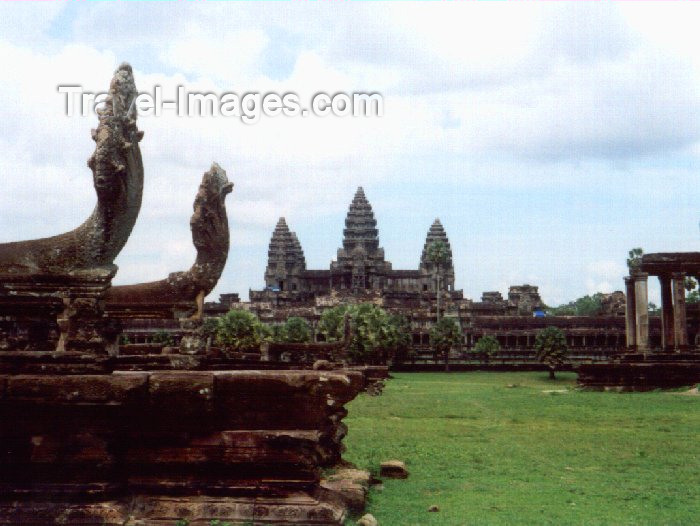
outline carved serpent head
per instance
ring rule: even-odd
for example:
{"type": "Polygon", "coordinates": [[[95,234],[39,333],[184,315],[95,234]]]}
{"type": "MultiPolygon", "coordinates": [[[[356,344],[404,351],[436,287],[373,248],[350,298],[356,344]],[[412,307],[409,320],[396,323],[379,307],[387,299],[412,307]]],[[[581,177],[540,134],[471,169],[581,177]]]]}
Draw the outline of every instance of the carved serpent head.
{"type": "Polygon", "coordinates": [[[226,195],[232,191],[233,185],[228,179],[225,171],[217,163],[213,163],[209,171],[205,172],[194,202],[194,212],[191,218],[190,223],[194,244],[198,252],[205,252],[210,254],[214,252],[223,252],[224,258],[228,251],[229,241],[228,221],[226,213],[225,202],[226,195]]]}
{"type": "Polygon", "coordinates": [[[125,196],[129,182],[128,155],[142,137],[136,126],[136,109],[134,103],[137,94],[131,66],[123,63],[115,73],[111,82],[108,96],[102,109],[98,110],[99,122],[97,130],[92,130],[92,137],[96,144],[95,151],[88,161],[88,165],[93,173],[94,186],[101,204],[119,203],[125,196]]]}

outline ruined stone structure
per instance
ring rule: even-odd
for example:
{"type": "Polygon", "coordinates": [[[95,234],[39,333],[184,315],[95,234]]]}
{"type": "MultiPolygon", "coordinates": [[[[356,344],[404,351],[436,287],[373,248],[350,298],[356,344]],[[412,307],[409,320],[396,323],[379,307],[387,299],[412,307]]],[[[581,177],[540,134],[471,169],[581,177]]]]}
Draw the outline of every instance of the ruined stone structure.
{"type": "Polygon", "coordinates": [[[626,312],[626,297],[623,291],[615,291],[611,293],[602,295],[601,302],[602,310],[601,315],[608,316],[624,316],[626,312]]]}
{"type": "Polygon", "coordinates": [[[345,223],[342,246],[337,252],[336,260],[332,262],[328,270],[307,270],[302,247],[296,234],[290,230],[284,218],[279,219],[271,238],[264,277],[266,289],[259,291],[249,291],[252,302],[270,302],[276,305],[285,303],[312,304],[317,297],[330,295],[334,291],[345,296],[379,295],[436,293],[436,277],[439,270],[441,291],[455,299],[461,298],[461,291],[454,291],[454,270],[450,245],[443,227],[437,218],[427,233],[425,246],[417,270],[393,270],[390,262],[385,259],[384,249],[380,247],[376,219],[362,187],[359,187],[349,207],[345,223]],[[429,244],[439,239],[448,247],[448,261],[438,270],[427,258],[426,251],[429,244]]]}
{"type": "Polygon", "coordinates": [[[640,268],[625,279],[628,299],[627,310],[628,346],[639,351],[643,351],[649,349],[648,306],[647,283],[649,275],[658,276],[661,289],[662,349],[666,351],[676,350],[683,351],[689,347],[685,294],[685,276],[699,277],[700,273],[700,253],[657,253],[655,254],[645,254],[642,259],[640,268]]]}
{"type": "Polygon", "coordinates": [[[540,297],[537,286],[526,284],[518,286],[509,286],[508,297],[506,301],[500,292],[496,291],[488,291],[482,293],[482,297],[480,302],[472,302],[469,309],[476,314],[483,316],[531,316],[535,311],[544,310],[545,306],[540,297]]]}
{"type": "Polygon", "coordinates": [[[625,281],[627,295],[625,316],[627,353],[620,356],[610,364],[585,365],[579,368],[579,384],[589,388],[610,388],[630,390],[644,390],[689,385],[700,381],[700,355],[697,351],[697,341],[699,334],[697,324],[697,305],[692,308],[692,323],[689,327],[685,297],[685,276],[700,277],[700,252],[685,253],[656,253],[643,255],[640,266],[633,269],[625,281]],[[655,337],[651,319],[649,315],[647,285],[649,275],[658,276],[661,287],[661,315],[658,331],[660,337],[655,337]]]}
{"type": "Polygon", "coordinates": [[[112,262],[127,239],[138,213],[143,177],[134,115],[125,112],[136,93],[130,66],[124,64],[116,71],[95,138],[98,146],[91,162],[99,204],[90,219],[74,232],[52,238],[0,245],[0,305],[4,326],[0,357],[0,516],[1,526],[121,526],[132,524],[173,526],[181,518],[193,526],[208,526],[215,521],[246,524],[342,525],[349,505],[363,507],[367,477],[347,474],[322,482],[320,470],[333,467],[342,459],[345,405],[362,390],[370,373],[346,369],[294,371],[286,370],[232,370],[226,358],[197,354],[125,356],[107,354],[110,319],[128,316],[129,309],[172,317],[201,315],[203,298],[216,283],[228,253],[228,230],[223,202],[231,186],[218,166],[206,174],[195,203],[192,230],[198,256],[189,272],[174,273],[162,281],[107,291],[116,269],[112,262]],[[61,336],[52,343],[46,331],[34,330],[32,341],[20,342],[16,337],[27,325],[52,326],[61,336]]]}

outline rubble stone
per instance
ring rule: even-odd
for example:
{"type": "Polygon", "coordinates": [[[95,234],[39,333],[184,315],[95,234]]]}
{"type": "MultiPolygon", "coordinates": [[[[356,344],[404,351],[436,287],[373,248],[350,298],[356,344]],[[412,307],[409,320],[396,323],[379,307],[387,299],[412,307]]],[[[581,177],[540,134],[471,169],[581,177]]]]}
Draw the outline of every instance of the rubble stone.
{"type": "Polygon", "coordinates": [[[405,467],[405,463],[401,461],[397,460],[389,460],[381,463],[380,468],[380,476],[388,478],[392,478],[403,479],[407,478],[409,474],[405,467]]]}

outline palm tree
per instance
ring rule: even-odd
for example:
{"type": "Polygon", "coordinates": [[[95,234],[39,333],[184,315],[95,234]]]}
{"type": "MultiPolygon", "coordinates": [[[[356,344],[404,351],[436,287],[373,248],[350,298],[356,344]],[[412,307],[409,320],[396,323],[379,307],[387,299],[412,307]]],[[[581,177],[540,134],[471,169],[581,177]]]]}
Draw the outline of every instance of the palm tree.
{"type": "Polygon", "coordinates": [[[634,274],[638,272],[641,264],[643,253],[643,249],[639,247],[631,249],[628,253],[627,264],[630,274],[634,274]]]}
{"type": "Polygon", "coordinates": [[[431,242],[427,249],[427,258],[434,266],[436,284],[437,304],[437,315],[436,322],[439,322],[440,318],[440,281],[443,265],[449,261],[449,250],[445,242],[439,239],[438,239],[431,242]]]}
{"type": "MultiPolygon", "coordinates": [[[[440,285],[440,281],[441,273],[443,269],[443,265],[449,261],[449,250],[447,244],[440,239],[436,239],[430,243],[427,249],[426,257],[434,266],[436,285],[436,328],[440,323],[441,292],[440,285]]],[[[445,370],[449,372],[449,348],[445,354],[445,370]]]]}
{"type": "Polygon", "coordinates": [[[435,360],[441,353],[444,357],[445,361],[445,371],[449,371],[449,353],[452,347],[458,344],[461,340],[461,334],[458,323],[452,318],[448,317],[442,319],[435,324],[430,331],[430,341],[431,345],[435,350],[435,360]]]}
{"type": "Polygon", "coordinates": [[[549,367],[549,378],[555,380],[555,370],[561,367],[565,363],[567,350],[566,337],[562,330],[552,325],[541,330],[537,333],[534,346],[537,352],[537,359],[549,367]]]}

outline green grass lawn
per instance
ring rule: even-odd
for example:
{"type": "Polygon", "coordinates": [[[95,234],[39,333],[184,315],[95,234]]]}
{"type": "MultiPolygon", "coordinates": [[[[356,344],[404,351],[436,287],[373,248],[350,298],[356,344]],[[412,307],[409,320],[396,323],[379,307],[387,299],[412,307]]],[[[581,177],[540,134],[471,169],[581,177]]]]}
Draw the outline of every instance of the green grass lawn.
{"type": "Polygon", "coordinates": [[[371,490],[368,512],[374,514],[381,526],[495,524],[612,524],[616,525],[663,524],[688,525],[700,523],[700,397],[663,392],[637,393],[588,392],[575,390],[575,374],[559,373],[556,381],[548,381],[546,373],[473,372],[469,373],[396,373],[380,397],[361,396],[349,405],[346,459],[376,474],[381,460],[395,459],[404,460],[411,475],[405,480],[385,480],[383,490],[371,490]],[[426,510],[435,503],[441,510],[433,514],[426,510]]]}

